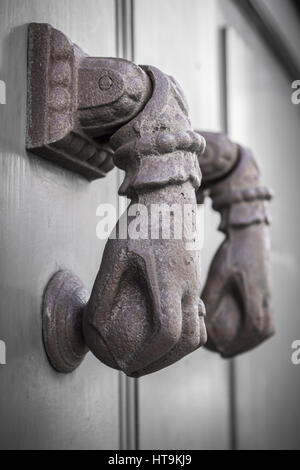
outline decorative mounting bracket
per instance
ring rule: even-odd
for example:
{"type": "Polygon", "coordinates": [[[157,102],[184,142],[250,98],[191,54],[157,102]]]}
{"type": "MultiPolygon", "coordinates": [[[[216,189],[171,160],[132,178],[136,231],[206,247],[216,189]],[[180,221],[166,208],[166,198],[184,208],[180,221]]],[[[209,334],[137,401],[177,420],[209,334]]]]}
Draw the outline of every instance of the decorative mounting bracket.
{"type": "Polygon", "coordinates": [[[122,59],[98,58],[89,57],[77,46],[72,43],[64,34],[47,24],[31,23],[28,32],[28,86],[27,137],[26,148],[32,152],[70,170],[77,172],[90,180],[104,177],[113,167],[112,152],[107,142],[112,130],[134,117],[143,107],[149,98],[151,90],[150,81],[142,69],[122,59]],[[122,73],[126,74],[125,81],[122,73]]]}

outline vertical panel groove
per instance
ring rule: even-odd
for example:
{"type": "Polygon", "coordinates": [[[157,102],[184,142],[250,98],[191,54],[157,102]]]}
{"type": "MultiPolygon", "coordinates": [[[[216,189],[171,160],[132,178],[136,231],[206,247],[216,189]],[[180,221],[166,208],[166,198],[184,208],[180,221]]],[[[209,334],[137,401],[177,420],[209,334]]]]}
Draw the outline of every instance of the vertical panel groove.
{"type": "MultiPolygon", "coordinates": [[[[220,64],[221,86],[220,94],[221,98],[221,121],[223,132],[228,135],[229,131],[229,115],[228,92],[228,58],[227,35],[227,27],[220,29],[220,64]]],[[[229,387],[229,442],[231,450],[237,450],[238,446],[237,441],[237,432],[236,387],[236,373],[235,362],[232,358],[229,363],[228,371],[229,387]]]]}
{"type": "MultiPolygon", "coordinates": [[[[120,411],[120,449],[127,450],[134,450],[139,448],[138,423],[139,419],[138,414],[138,380],[125,377],[123,373],[120,373],[119,380],[119,385],[120,397],[119,401],[120,411]]],[[[134,60],[134,4],[133,0],[115,0],[115,6],[116,14],[117,56],[129,60],[134,60]]],[[[124,198],[119,198],[119,214],[121,214],[126,207],[124,198]]],[[[122,172],[118,170],[118,185],[120,186],[123,177],[122,172]]]]}

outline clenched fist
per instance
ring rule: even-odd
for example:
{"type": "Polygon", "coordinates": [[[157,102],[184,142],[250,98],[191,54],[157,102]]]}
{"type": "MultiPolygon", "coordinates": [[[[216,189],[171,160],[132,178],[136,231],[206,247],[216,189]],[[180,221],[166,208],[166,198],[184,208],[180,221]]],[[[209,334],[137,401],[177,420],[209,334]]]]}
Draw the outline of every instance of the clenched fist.
{"type": "MultiPolygon", "coordinates": [[[[268,229],[269,221],[266,203],[272,196],[270,191],[261,185],[259,169],[251,152],[230,142],[224,135],[201,132],[207,142],[207,149],[204,155],[199,157],[199,162],[202,169],[206,192],[212,199],[214,209],[221,213],[220,230],[224,232],[226,238],[218,250],[212,262],[202,296],[207,311],[206,324],[208,336],[206,347],[211,350],[219,352],[223,357],[231,357],[254,348],[273,334],[274,329],[270,299],[270,276],[269,255],[270,245],[268,229]]],[[[197,199],[203,197],[201,189],[197,199]]]]}

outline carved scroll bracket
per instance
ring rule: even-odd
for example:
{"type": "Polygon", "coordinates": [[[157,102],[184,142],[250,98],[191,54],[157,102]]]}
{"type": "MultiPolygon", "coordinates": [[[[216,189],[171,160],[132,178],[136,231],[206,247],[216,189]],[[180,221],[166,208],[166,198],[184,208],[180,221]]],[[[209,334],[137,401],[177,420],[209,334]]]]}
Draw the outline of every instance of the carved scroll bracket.
{"type": "Polygon", "coordinates": [[[132,63],[122,59],[89,57],[77,46],[72,43],[65,35],[48,24],[31,23],[28,32],[28,51],[27,134],[26,149],[58,165],[78,173],[90,180],[104,177],[114,166],[112,159],[113,153],[108,143],[109,137],[113,130],[127,122],[140,112],[151,94],[151,81],[141,68],[132,63]]]}

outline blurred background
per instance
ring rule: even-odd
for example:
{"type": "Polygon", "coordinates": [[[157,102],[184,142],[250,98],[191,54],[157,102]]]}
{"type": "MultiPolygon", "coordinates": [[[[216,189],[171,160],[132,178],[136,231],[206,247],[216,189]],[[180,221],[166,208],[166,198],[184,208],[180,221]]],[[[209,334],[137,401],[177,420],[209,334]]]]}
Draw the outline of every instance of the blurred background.
{"type": "MultiPolygon", "coordinates": [[[[300,12],[296,1],[288,0],[75,0],[0,0],[0,80],[6,84],[6,100],[0,106],[0,211],[0,339],[5,341],[7,349],[6,365],[0,365],[0,448],[102,449],[300,449],[300,366],[292,363],[292,342],[300,339],[299,284],[299,233],[300,105],[292,102],[293,83],[300,78],[300,12]],[[252,149],[263,172],[265,184],[274,189],[276,197],[271,206],[272,271],[273,303],[277,335],[256,349],[231,361],[222,360],[217,354],[201,349],[165,370],[138,380],[129,379],[101,364],[91,355],[75,373],[62,377],[50,368],[42,346],[40,309],[43,290],[52,273],[62,267],[73,269],[91,289],[101,259],[104,243],[95,237],[96,209],[101,202],[118,203],[117,192],[122,176],[115,170],[105,179],[88,184],[80,177],[25,152],[27,26],[28,22],[46,22],[59,29],[88,54],[98,56],[124,57],[137,63],[154,65],[177,79],[184,91],[190,107],[193,127],[201,130],[226,131],[232,139],[252,149]]],[[[219,219],[207,203],[205,210],[205,242],[203,252],[203,283],[211,259],[223,237],[217,230],[219,219]]]]}

